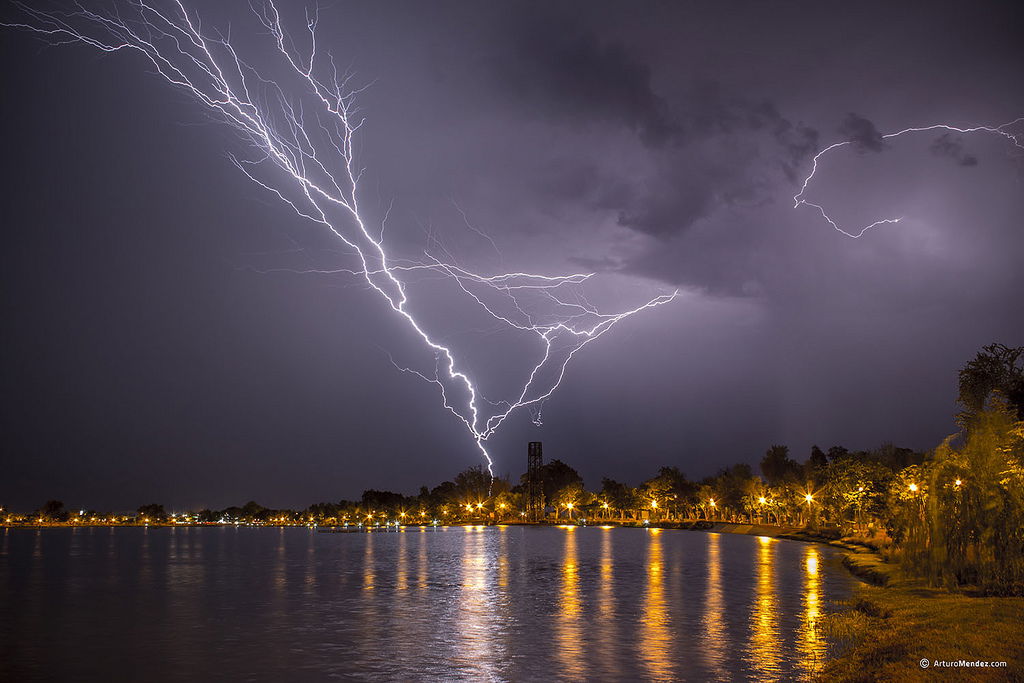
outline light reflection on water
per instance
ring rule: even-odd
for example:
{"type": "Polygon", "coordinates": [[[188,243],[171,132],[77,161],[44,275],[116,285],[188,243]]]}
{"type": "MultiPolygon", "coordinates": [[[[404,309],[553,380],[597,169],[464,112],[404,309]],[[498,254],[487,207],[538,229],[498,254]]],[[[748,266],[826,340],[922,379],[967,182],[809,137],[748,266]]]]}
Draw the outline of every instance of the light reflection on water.
{"type": "Polygon", "coordinates": [[[641,623],[642,644],[640,654],[649,679],[658,681],[673,680],[672,671],[672,659],[673,641],[668,625],[668,612],[665,595],[665,572],[662,543],[662,529],[647,529],[649,537],[647,547],[646,586],[641,623]]]}
{"type": "Polygon", "coordinates": [[[703,616],[701,621],[702,633],[700,650],[704,655],[706,668],[713,676],[714,680],[728,680],[729,665],[727,655],[728,651],[736,652],[734,648],[730,648],[725,628],[725,609],[721,574],[720,533],[707,534],[706,584],[703,616]]]}
{"type": "Polygon", "coordinates": [[[854,584],[829,548],[765,538],[649,529],[511,527],[454,527],[386,533],[319,534],[303,529],[192,528],[7,530],[0,535],[0,680],[137,678],[151,680],[243,679],[256,680],[319,680],[330,676],[361,680],[581,680],[585,679],[786,681],[810,678],[828,654],[819,623],[828,603],[848,596],[854,584]]]}
{"type": "Polygon", "coordinates": [[[757,549],[755,603],[751,614],[750,627],[751,632],[748,644],[748,660],[753,668],[760,672],[760,678],[767,683],[782,680],[781,653],[781,644],[778,629],[778,610],[774,578],[774,546],[779,542],[767,537],[758,537],[759,544],[757,549]]]}

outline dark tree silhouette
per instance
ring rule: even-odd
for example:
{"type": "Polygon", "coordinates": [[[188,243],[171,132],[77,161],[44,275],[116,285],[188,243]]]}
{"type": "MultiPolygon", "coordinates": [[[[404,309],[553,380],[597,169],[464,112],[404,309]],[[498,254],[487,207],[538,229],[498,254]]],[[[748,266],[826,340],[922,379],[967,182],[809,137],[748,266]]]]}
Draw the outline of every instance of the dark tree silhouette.
{"type": "Polygon", "coordinates": [[[959,373],[959,388],[958,401],[963,409],[956,417],[961,426],[966,427],[971,423],[975,415],[984,410],[993,393],[997,392],[1003,396],[1016,413],[1018,419],[1024,419],[1024,347],[1008,347],[1002,344],[991,344],[984,347],[959,373]]]}
{"type": "Polygon", "coordinates": [[[41,517],[48,521],[63,521],[67,519],[68,515],[63,502],[59,500],[49,500],[40,508],[39,513],[41,517]]]}
{"type": "Polygon", "coordinates": [[[578,483],[582,484],[582,478],[575,469],[558,459],[555,459],[542,466],[541,471],[544,495],[547,500],[553,500],[558,491],[574,483],[578,483]]]}
{"type": "Polygon", "coordinates": [[[137,511],[140,517],[147,518],[156,521],[162,521],[166,520],[168,516],[163,506],[155,503],[140,506],[137,511]]]}
{"type": "Polygon", "coordinates": [[[802,469],[800,464],[790,458],[788,445],[772,445],[760,463],[760,468],[769,485],[776,486],[793,480],[797,478],[802,469]]]}

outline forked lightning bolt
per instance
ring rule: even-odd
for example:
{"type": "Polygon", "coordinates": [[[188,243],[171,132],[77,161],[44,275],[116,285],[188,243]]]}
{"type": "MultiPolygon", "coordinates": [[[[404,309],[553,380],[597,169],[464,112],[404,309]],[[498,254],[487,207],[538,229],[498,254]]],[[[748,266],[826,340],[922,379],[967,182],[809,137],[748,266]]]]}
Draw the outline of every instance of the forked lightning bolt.
{"type": "Polygon", "coordinates": [[[494,475],[486,442],[513,412],[526,407],[539,423],[540,405],[557,389],[574,354],[627,317],[674,300],[678,290],[619,313],[601,313],[587,301],[579,287],[593,276],[589,273],[550,276],[523,272],[483,275],[429,254],[422,263],[389,257],[382,238],[386,214],[378,230],[371,231],[359,203],[358,186],[362,170],[355,165],[354,140],[361,123],[354,101],[360,90],[352,86],[352,72],[339,72],[332,55],[319,52],[316,32],[318,13],[307,14],[308,57],[302,56],[285,29],[273,0],[252,9],[269,34],[269,54],[278,63],[260,68],[238,55],[228,35],[204,29],[198,17],[177,0],[169,11],[144,2],[131,2],[129,15],[115,9],[100,13],[77,4],[75,11],[60,13],[42,12],[18,3],[28,19],[7,26],[34,32],[54,44],[81,43],[106,52],[134,52],[145,58],[160,77],[193,97],[214,116],[234,129],[255,152],[254,158],[228,157],[249,179],[288,205],[298,216],[325,229],[351,252],[357,265],[348,269],[309,272],[345,272],[361,279],[380,296],[434,355],[434,368],[428,372],[401,368],[437,385],[444,406],[463,423],[494,475]],[[422,271],[446,278],[503,327],[536,336],[541,356],[520,388],[507,400],[489,401],[459,363],[453,350],[430,333],[409,305],[407,276],[422,271]],[[285,75],[271,78],[270,70],[285,75]]]}
{"type": "MultiPolygon", "coordinates": [[[[869,230],[880,225],[898,223],[904,218],[898,217],[881,219],[860,228],[854,232],[846,231],[830,216],[822,205],[803,199],[810,183],[818,171],[819,161],[822,157],[836,149],[856,144],[856,140],[845,140],[830,145],[814,155],[810,173],[804,180],[799,192],[794,196],[794,208],[799,208],[802,204],[818,210],[823,218],[837,231],[851,238],[859,238],[869,230]]],[[[998,126],[978,126],[962,128],[946,124],[938,124],[921,127],[913,127],[882,135],[881,139],[892,139],[906,134],[927,132],[940,130],[965,134],[970,133],[985,133],[998,135],[1004,138],[1017,148],[1024,149],[1021,139],[1022,133],[1012,133],[1007,129],[1024,122],[1024,116],[998,126]]]]}

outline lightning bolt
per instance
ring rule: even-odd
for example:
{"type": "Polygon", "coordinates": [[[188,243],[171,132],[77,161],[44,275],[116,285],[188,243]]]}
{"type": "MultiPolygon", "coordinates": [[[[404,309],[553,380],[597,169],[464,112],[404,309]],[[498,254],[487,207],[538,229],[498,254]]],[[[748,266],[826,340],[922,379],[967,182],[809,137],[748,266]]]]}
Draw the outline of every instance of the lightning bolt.
{"type": "MultiPolygon", "coordinates": [[[[587,301],[580,288],[594,273],[547,275],[523,272],[482,275],[426,251],[422,262],[391,257],[384,244],[385,217],[373,232],[359,204],[359,183],[363,170],[357,166],[354,143],[362,122],[355,101],[362,89],[352,86],[353,72],[339,70],[331,53],[321,54],[317,40],[318,11],[305,13],[309,57],[303,56],[282,24],[282,18],[273,0],[251,8],[270,37],[274,65],[260,69],[240,57],[227,34],[204,30],[199,17],[177,0],[169,12],[143,1],[131,3],[131,14],[122,15],[116,8],[102,15],[77,3],[75,12],[46,13],[16,2],[27,22],[2,25],[35,33],[51,44],[83,44],[107,53],[128,52],[140,54],[163,80],[191,96],[219,121],[230,127],[255,154],[251,159],[228,154],[231,163],[252,182],[284,203],[300,218],[326,231],[355,258],[356,267],[300,272],[356,276],[387,305],[434,356],[434,368],[428,372],[395,366],[437,386],[442,405],[463,424],[493,474],[493,460],[485,445],[510,415],[524,407],[533,413],[533,421],[539,425],[542,403],[557,390],[574,355],[628,317],[673,301],[680,291],[660,295],[622,313],[602,313],[587,301]],[[511,399],[489,401],[457,360],[453,349],[431,334],[410,306],[407,278],[420,272],[448,279],[501,327],[533,335],[539,343],[540,358],[511,399]],[[267,75],[283,71],[288,84],[267,75]]],[[[495,244],[491,238],[473,227],[457,204],[467,228],[495,244]]]]}
{"type": "MultiPolygon", "coordinates": [[[[810,183],[817,173],[820,159],[833,150],[855,144],[856,140],[844,140],[830,145],[814,155],[810,173],[804,180],[799,192],[793,197],[795,209],[802,205],[814,208],[820,213],[823,219],[837,231],[848,237],[856,239],[862,236],[869,230],[880,225],[899,223],[904,217],[884,218],[864,226],[854,232],[846,231],[830,216],[822,205],[803,199],[810,183]]],[[[937,124],[920,127],[912,127],[882,135],[881,139],[890,139],[913,133],[919,133],[940,130],[964,134],[971,133],[986,133],[1000,136],[1019,149],[1024,149],[1021,140],[1021,133],[1011,133],[1007,129],[1024,121],[1024,116],[998,126],[978,126],[963,128],[947,124],[937,124]]]]}

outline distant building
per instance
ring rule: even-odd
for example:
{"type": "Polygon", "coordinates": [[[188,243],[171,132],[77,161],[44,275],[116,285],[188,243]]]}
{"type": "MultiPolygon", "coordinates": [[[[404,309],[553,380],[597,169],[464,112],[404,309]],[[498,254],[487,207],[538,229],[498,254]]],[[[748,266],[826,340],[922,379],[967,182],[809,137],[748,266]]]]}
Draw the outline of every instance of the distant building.
{"type": "Polygon", "coordinates": [[[538,521],[543,517],[544,509],[544,502],[542,472],[543,461],[542,442],[528,442],[527,490],[527,516],[532,521],[538,521]]]}

